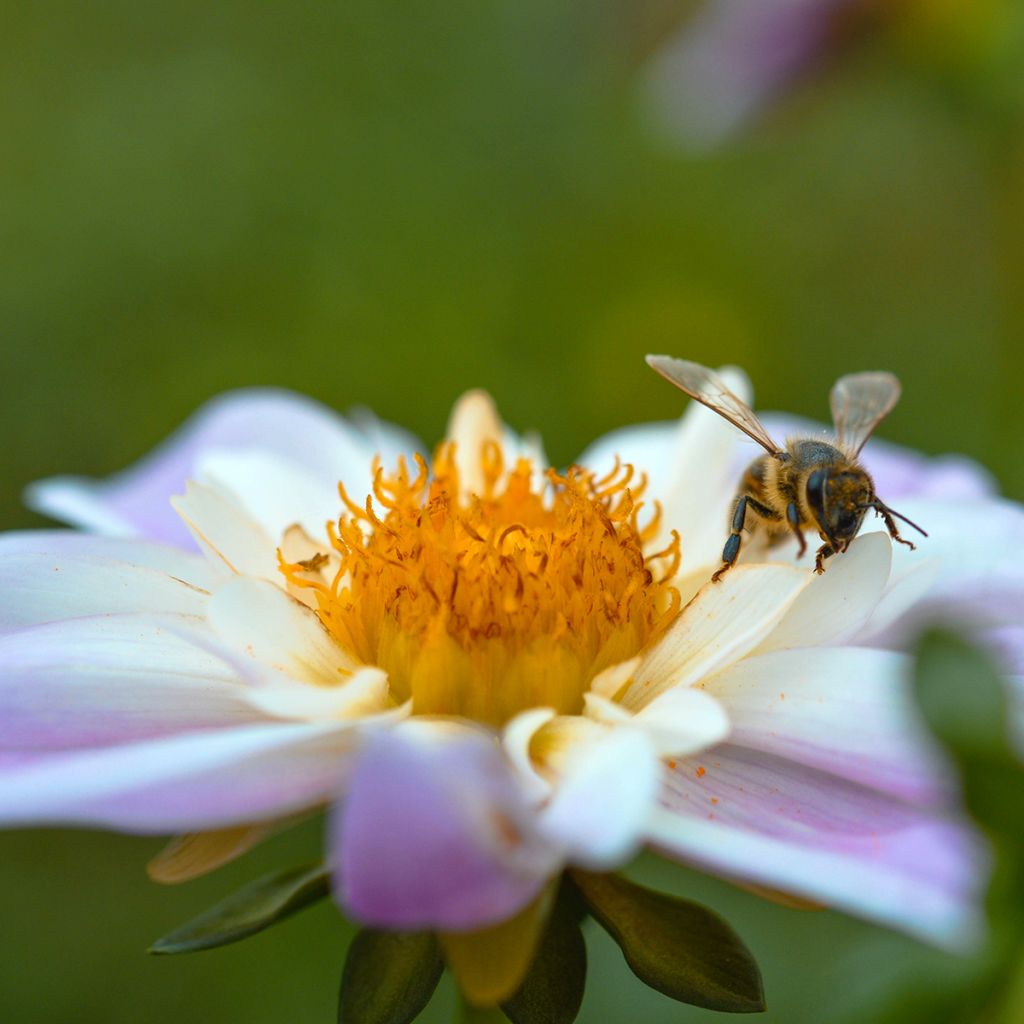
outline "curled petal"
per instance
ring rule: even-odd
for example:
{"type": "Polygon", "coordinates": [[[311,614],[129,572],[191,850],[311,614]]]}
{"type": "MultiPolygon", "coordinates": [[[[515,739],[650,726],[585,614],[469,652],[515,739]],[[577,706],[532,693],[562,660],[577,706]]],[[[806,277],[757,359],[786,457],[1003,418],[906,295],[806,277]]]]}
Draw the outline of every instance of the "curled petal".
{"type": "Polygon", "coordinates": [[[648,819],[656,801],[662,768],[653,745],[640,729],[611,729],[580,747],[566,763],[556,785],[551,802],[540,815],[539,826],[550,842],[565,850],[567,858],[573,863],[592,870],[609,870],[621,866],[637,852],[643,842],[648,819]]]}
{"type": "Polygon", "coordinates": [[[534,737],[541,729],[555,718],[555,710],[550,708],[536,708],[521,713],[508,722],[503,730],[502,741],[505,752],[517,773],[527,799],[540,802],[547,798],[551,792],[551,783],[539,773],[532,759],[530,749],[534,737]]]}
{"type": "MultiPolygon", "coordinates": [[[[246,695],[250,703],[275,717],[300,720],[350,719],[380,715],[388,711],[389,699],[387,674],[377,668],[364,666],[343,682],[333,686],[316,686],[288,681],[251,688],[246,695]]],[[[391,710],[390,717],[398,719],[411,713],[411,702],[391,710]]]]}

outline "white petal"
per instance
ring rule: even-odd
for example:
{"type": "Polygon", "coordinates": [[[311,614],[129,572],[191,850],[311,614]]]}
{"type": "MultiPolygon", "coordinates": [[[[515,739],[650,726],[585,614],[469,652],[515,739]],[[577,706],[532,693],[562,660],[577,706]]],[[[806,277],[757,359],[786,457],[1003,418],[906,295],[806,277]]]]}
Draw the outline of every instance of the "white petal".
{"type": "Polygon", "coordinates": [[[301,466],[264,451],[236,451],[219,449],[205,453],[197,464],[195,479],[216,489],[229,492],[251,520],[258,524],[267,536],[275,541],[282,536],[286,529],[296,523],[315,536],[325,536],[325,523],[338,517],[341,506],[336,479],[331,476],[318,476],[301,466]]]}
{"type": "Polygon", "coordinates": [[[779,624],[759,646],[758,653],[777,649],[840,644],[861,630],[878,605],[889,580],[892,557],[892,546],[887,534],[871,533],[856,538],[847,552],[832,559],[823,575],[815,577],[793,603],[779,624]]]}
{"type": "Polygon", "coordinates": [[[539,828],[550,841],[565,848],[568,858],[574,863],[592,870],[608,870],[623,864],[638,850],[650,815],[655,805],[662,767],[650,742],[639,730],[613,729],[576,752],[558,782],[552,800],[539,816],[539,828]]]}
{"type": "Polygon", "coordinates": [[[0,637],[0,747],[6,750],[59,749],[133,741],[191,730],[222,728],[265,721],[265,717],[246,700],[245,687],[226,664],[175,634],[176,618],[126,615],[81,618],[43,625],[0,637]]]}
{"type": "Polygon", "coordinates": [[[910,800],[935,800],[948,795],[948,777],[943,757],[921,721],[910,688],[910,661],[902,654],[863,648],[821,648],[782,650],[748,658],[708,680],[704,688],[722,702],[732,723],[731,743],[778,755],[910,800]]]}
{"type": "Polygon", "coordinates": [[[482,390],[474,390],[465,394],[455,403],[448,423],[447,440],[455,443],[455,461],[460,483],[460,490],[466,494],[483,494],[484,482],[481,457],[486,445],[491,444],[503,447],[504,427],[491,396],[482,390]]]}
{"type": "Polygon", "coordinates": [[[736,566],[717,583],[708,583],[684,610],[662,639],[646,654],[621,702],[630,709],[637,710],[673,686],[688,686],[738,660],[758,645],[781,619],[793,602],[810,581],[810,574],[789,566],[769,565],[736,566]]]}
{"type": "Polygon", "coordinates": [[[81,533],[55,532],[10,533],[0,538],[0,634],[32,625],[85,615],[148,611],[200,616],[204,614],[208,588],[214,579],[202,558],[147,542],[90,537],[81,533]]]}
{"type": "Polygon", "coordinates": [[[277,575],[276,545],[258,524],[249,517],[228,493],[220,489],[190,481],[183,496],[174,497],[171,503],[189,529],[212,565],[234,574],[273,578],[277,575]]]}
{"type": "Polygon", "coordinates": [[[299,680],[333,686],[359,667],[359,663],[334,641],[312,611],[270,582],[239,577],[229,581],[212,596],[209,603],[208,619],[212,628],[225,644],[251,659],[256,666],[277,671],[299,680]]]}

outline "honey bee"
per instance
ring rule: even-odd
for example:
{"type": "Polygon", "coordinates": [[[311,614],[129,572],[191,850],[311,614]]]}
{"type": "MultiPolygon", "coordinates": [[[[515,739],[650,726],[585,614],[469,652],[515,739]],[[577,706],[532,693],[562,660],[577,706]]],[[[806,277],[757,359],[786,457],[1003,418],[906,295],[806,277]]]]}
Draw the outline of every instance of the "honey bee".
{"type": "Polygon", "coordinates": [[[881,371],[844,376],[835,383],[830,396],[835,435],[834,442],[810,437],[790,439],[780,448],[745,402],[728,389],[718,374],[700,364],[654,354],[646,360],[655,371],[697,401],[716,412],[761,445],[767,453],[754,460],[744,473],[731,513],[730,532],[723,550],[721,567],[711,577],[715,583],[735,564],[741,548],[742,532],[764,531],[771,545],[793,533],[799,545],[798,558],[806,552],[805,530],[815,529],[823,543],[817,552],[815,572],[824,573],[826,558],[846,550],[859,531],[868,509],[881,516],[892,539],[913,549],[916,545],[900,536],[895,520],[900,519],[926,537],[925,530],[887,506],[876,494],[872,478],[859,462],[859,455],[869,437],[899,399],[901,388],[896,376],[881,371]]]}

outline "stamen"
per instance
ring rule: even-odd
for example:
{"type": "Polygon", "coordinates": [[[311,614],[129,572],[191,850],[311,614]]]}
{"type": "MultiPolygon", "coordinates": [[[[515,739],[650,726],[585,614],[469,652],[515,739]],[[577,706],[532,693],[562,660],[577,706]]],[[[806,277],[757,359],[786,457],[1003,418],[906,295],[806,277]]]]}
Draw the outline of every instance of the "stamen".
{"type": "Polygon", "coordinates": [[[506,470],[501,447],[491,441],[482,445],[475,480],[483,480],[481,494],[463,494],[453,442],[439,446],[431,466],[415,455],[416,478],[402,459],[392,475],[375,462],[370,496],[358,506],[339,484],[343,513],[326,531],[338,565],[329,583],[310,575],[310,566],[278,559],[281,571],[292,584],[314,590],[319,618],[336,639],[362,661],[386,669],[396,703],[412,698],[414,713],[467,715],[497,725],[524,708],[547,704],[560,713],[577,713],[593,675],[608,665],[632,657],[666,630],[679,612],[680,593],[669,584],[680,563],[679,535],[663,550],[644,556],[643,545],[658,533],[661,506],[655,501],[650,521],[641,527],[639,517],[647,478],[616,458],[614,471],[599,478],[579,466],[539,477],[530,461],[522,457],[506,470]]]}

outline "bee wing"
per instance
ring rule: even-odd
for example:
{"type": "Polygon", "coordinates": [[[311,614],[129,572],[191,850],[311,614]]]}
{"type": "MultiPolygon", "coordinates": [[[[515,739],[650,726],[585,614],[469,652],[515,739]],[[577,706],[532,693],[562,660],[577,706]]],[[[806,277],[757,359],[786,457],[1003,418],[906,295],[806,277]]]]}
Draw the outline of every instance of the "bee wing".
{"type": "Polygon", "coordinates": [[[765,448],[768,453],[774,456],[781,454],[782,449],[774,442],[761,422],[747,404],[730,390],[716,372],[699,364],[666,356],[648,355],[645,361],[658,373],[692,398],[716,412],[765,448]]]}
{"type": "Polygon", "coordinates": [[[841,377],[831,391],[831,408],[837,438],[841,444],[857,455],[877,426],[893,408],[901,395],[901,385],[894,375],[884,372],[868,372],[841,377]]]}

